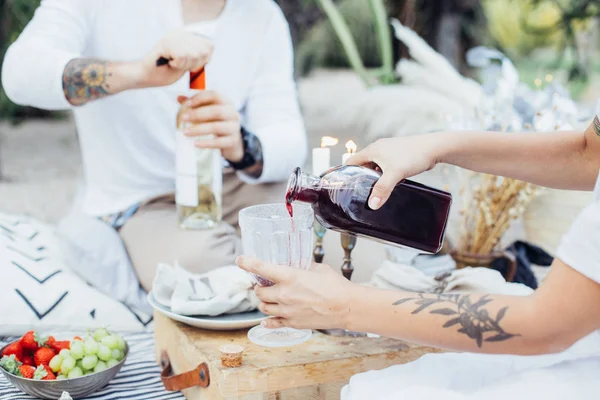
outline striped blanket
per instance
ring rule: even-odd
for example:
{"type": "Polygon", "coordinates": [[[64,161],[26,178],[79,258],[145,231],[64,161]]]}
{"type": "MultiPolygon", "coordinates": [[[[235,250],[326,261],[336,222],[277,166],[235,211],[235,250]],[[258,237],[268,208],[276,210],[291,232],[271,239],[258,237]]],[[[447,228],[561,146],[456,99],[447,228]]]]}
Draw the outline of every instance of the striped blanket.
{"type": "MultiPolygon", "coordinates": [[[[139,334],[127,334],[123,336],[130,347],[129,355],[124,366],[118,375],[102,390],[87,397],[87,399],[102,400],[152,400],[185,399],[180,392],[166,392],[160,380],[160,369],[155,360],[154,342],[153,333],[141,333],[139,334]]],[[[24,400],[35,399],[14,388],[4,377],[0,375],[0,400],[24,400]]],[[[9,338],[0,338],[0,347],[12,340],[9,338]]]]}

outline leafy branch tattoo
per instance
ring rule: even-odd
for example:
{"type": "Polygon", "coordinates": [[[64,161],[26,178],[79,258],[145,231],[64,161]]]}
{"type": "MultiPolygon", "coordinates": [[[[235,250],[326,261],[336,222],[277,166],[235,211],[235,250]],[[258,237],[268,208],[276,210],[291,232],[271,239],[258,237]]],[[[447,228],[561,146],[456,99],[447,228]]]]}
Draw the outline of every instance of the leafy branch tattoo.
{"type": "Polygon", "coordinates": [[[595,132],[599,137],[600,135],[600,118],[597,116],[596,116],[593,123],[594,128],[595,132]]]}
{"type": "Polygon", "coordinates": [[[109,94],[110,85],[107,81],[112,74],[109,70],[109,63],[102,60],[87,58],[78,58],[69,62],[65,68],[62,82],[64,95],[69,102],[74,105],[81,105],[86,103],[91,100],[99,99],[109,94]]]}
{"type": "Polygon", "coordinates": [[[504,307],[499,310],[495,318],[489,315],[488,311],[483,307],[492,301],[486,294],[473,303],[470,295],[448,294],[439,294],[434,297],[427,297],[420,293],[417,297],[406,298],[396,301],[393,305],[400,305],[408,302],[412,302],[419,307],[412,311],[412,314],[417,314],[428,308],[446,303],[449,303],[449,307],[437,308],[430,311],[430,314],[436,314],[451,317],[442,327],[447,328],[457,325],[461,325],[457,332],[463,334],[476,341],[478,348],[482,347],[483,342],[497,342],[504,341],[519,335],[506,332],[499,324],[507,312],[508,307],[504,307]]]}

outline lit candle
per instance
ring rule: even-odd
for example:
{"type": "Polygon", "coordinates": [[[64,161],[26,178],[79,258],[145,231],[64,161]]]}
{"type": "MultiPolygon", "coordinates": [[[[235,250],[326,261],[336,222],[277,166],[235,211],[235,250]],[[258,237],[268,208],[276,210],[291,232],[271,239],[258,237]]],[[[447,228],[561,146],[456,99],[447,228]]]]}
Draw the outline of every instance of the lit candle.
{"type": "Polygon", "coordinates": [[[351,140],[347,142],[345,146],[347,150],[347,153],[344,153],[342,157],[342,164],[346,164],[347,160],[355,153],[357,149],[357,145],[351,140]]]}
{"type": "Polygon", "coordinates": [[[326,136],[321,138],[321,147],[313,149],[312,169],[313,175],[320,175],[324,172],[331,168],[330,162],[331,152],[329,147],[336,145],[339,141],[339,139],[331,137],[326,136]]]}

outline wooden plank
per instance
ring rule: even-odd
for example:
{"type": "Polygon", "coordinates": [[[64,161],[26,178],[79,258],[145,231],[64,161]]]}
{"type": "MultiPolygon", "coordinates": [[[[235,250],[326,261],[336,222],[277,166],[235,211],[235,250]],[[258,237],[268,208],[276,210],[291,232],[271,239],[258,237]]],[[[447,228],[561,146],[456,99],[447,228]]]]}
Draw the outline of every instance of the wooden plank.
{"type": "Polygon", "coordinates": [[[387,338],[337,338],[314,332],[313,336],[307,343],[289,348],[266,348],[252,344],[247,338],[247,331],[226,332],[201,330],[178,323],[156,312],[155,317],[155,328],[157,357],[163,349],[168,351],[175,374],[194,369],[200,362],[206,362],[209,367],[211,383],[208,389],[189,389],[184,392],[185,398],[195,400],[215,398],[270,399],[338,399],[341,388],[355,374],[371,370],[376,370],[413,361],[425,354],[440,351],[387,338]],[[237,368],[225,368],[221,366],[219,346],[230,343],[245,346],[243,366],[237,368]]]}

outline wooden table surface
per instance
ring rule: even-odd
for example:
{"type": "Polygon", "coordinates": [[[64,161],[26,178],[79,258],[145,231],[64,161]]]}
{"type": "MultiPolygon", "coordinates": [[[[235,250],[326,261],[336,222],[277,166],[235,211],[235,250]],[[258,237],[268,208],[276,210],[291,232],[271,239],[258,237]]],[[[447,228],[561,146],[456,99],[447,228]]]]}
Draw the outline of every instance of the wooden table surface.
{"type": "Polygon", "coordinates": [[[231,398],[258,399],[278,398],[283,399],[337,399],[341,388],[354,374],[410,362],[428,353],[440,352],[435,349],[386,338],[356,338],[334,337],[314,331],[312,338],[304,344],[285,348],[266,348],[251,343],[247,338],[247,331],[209,331],[197,329],[171,320],[156,312],[155,319],[157,353],[167,349],[175,374],[193,370],[201,361],[208,364],[211,382],[208,389],[194,389],[183,391],[188,399],[231,398]],[[226,368],[221,365],[219,347],[225,344],[244,345],[243,366],[236,368],[226,368]]]}

